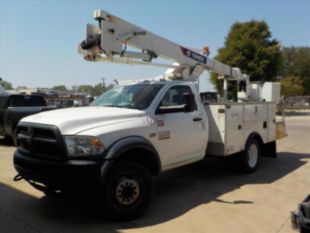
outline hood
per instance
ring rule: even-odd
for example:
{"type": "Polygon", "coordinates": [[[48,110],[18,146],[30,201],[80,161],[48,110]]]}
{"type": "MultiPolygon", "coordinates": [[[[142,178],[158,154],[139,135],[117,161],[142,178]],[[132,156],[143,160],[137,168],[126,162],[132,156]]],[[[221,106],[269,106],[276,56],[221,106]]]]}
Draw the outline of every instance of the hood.
{"type": "Polygon", "coordinates": [[[52,125],[56,126],[60,130],[63,135],[73,135],[83,131],[98,127],[119,123],[119,122],[133,120],[138,117],[145,115],[144,111],[132,109],[123,108],[105,107],[99,107],[95,106],[93,107],[87,107],[71,108],[55,110],[44,112],[26,117],[21,120],[21,122],[26,122],[40,124],[52,125]]]}

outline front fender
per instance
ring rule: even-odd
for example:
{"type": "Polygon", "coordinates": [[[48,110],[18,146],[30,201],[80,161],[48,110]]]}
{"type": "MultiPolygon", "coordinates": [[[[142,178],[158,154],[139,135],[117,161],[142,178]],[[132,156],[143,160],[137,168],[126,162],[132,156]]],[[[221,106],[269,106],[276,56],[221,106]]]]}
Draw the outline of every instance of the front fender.
{"type": "Polygon", "coordinates": [[[127,151],[134,149],[143,149],[148,151],[153,157],[153,158],[156,162],[159,169],[157,170],[161,171],[161,163],[160,158],[154,146],[146,139],[140,136],[131,136],[123,138],[115,142],[107,149],[105,157],[106,160],[101,169],[102,181],[106,177],[111,167],[114,163],[120,156],[121,155],[127,151]]]}
{"type": "Polygon", "coordinates": [[[120,155],[126,151],[131,150],[129,149],[142,148],[148,150],[159,158],[158,154],[156,150],[152,144],[146,139],[140,136],[130,136],[118,140],[109,147],[107,153],[105,157],[107,159],[115,159],[120,155]]]}

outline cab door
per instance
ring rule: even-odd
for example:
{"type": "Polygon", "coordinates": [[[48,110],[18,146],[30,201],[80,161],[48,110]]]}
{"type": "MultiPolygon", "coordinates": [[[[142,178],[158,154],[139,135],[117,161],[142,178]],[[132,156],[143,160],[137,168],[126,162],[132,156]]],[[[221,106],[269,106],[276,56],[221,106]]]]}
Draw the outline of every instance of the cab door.
{"type": "Polygon", "coordinates": [[[185,101],[184,98],[184,94],[189,93],[193,93],[190,87],[186,85],[178,85],[172,87],[166,91],[158,106],[158,108],[162,107],[175,109],[175,111],[167,113],[156,113],[158,136],[158,144],[159,152],[163,161],[164,166],[163,169],[167,169],[194,161],[201,159],[204,155],[207,143],[206,115],[203,114],[202,109],[199,111],[196,103],[196,108],[191,112],[184,112],[185,101]]]}

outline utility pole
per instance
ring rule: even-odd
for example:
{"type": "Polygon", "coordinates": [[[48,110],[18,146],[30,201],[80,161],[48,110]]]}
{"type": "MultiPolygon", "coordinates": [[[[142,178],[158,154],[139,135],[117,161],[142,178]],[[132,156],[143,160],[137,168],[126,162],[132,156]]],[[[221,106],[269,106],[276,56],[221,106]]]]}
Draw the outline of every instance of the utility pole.
{"type": "Polygon", "coordinates": [[[101,78],[102,82],[102,94],[105,90],[105,79],[108,79],[105,77],[103,77],[101,78]]]}

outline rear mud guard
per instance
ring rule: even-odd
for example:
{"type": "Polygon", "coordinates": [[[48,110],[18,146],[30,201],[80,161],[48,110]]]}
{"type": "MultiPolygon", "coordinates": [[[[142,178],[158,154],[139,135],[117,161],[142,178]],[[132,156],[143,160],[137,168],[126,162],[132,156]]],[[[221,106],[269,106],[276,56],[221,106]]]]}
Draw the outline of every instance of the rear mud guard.
{"type": "Polygon", "coordinates": [[[263,144],[262,149],[262,151],[261,156],[266,157],[276,158],[277,157],[276,146],[276,141],[274,141],[267,143],[263,144]]]}

